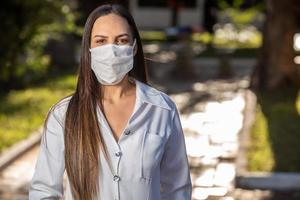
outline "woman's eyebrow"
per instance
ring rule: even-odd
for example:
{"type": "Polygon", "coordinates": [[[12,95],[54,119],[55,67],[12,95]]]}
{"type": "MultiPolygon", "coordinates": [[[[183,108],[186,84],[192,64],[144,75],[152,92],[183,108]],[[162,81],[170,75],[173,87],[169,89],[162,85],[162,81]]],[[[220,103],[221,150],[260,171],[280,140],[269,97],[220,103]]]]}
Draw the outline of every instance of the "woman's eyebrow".
{"type": "Polygon", "coordinates": [[[97,37],[108,38],[108,36],[100,35],[95,35],[94,38],[97,37]]]}
{"type": "Polygon", "coordinates": [[[129,38],[129,34],[125,33],[118,35],[115,37],[118,38],[124,36],[128,36],[129,38]]]}
{"type": "MultiPolygon", "coordinates": [[[[115,37],[117,38],[125,36],[128,36],[129,38],[129,34],[127,33],[122,33],[124,34],[120,34],[115,37]]],[[[108,36],[100,35],[95,35],[94,38],[96,37],[107,38],[108,38],[108,36]]]]}

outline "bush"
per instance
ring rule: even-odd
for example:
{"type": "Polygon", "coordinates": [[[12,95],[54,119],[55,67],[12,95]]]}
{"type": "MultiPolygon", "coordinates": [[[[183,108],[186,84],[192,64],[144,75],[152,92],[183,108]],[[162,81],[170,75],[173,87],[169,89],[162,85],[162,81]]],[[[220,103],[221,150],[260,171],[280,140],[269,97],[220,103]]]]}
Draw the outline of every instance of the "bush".
{"type": "Polygon", "coordinates": [[[5,1],[1,4],[0,11],[1,28],[0,39],[1,47],[0,51],[1,55],[0,60],[0,85],[1,91],[7,91],[12,88],[21,88],[36,80],[43,78],[47,74],[49,61],[50,61],[49,56],[43,54],[44,48],[49,38],[58,38],[60,33],[65,32],[73,32],[77,30],[74,22],[75,16],[70,12],[71,8],[62,0],[51,1],[29,0],[24,1],[18,0],[12,0],[10,1],[5,1]]]}

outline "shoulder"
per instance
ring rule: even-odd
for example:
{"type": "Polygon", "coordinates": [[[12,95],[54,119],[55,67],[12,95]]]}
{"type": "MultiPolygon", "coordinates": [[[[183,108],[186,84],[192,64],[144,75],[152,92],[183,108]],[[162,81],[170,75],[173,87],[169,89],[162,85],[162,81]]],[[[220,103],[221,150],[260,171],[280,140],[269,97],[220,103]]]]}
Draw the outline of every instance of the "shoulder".
{"type": "Polygon", "coordinates": [[[64,123],[64,118],[70,101],[72,97],[72,95],[71,95],[63,98],[58,101],[53,105],[50,108],[48,114],[51,118],[51,116],[54,117],[62,126],[64,123]]]}
{"type": "Polygon", "coordinates": [[[165,102],[166,102],[171,109],[171,111],[175,111],[177,109],[176,104],[172,98],[167,94],[164,92],[160,90],[156,89],[159,93],[159,94],[162,98],[164,101],[165,102]]]}
{"type": "Polygon", "coordinates": [[[161,90],[151,85],[144,84],[144,87],[146,91],[149,95],[149,96],[154,95],[152,96],[157,96],[157,104],[164,107],[173,112],[177,109],[176,105],[174,101],[168,94],[161,90]]]}

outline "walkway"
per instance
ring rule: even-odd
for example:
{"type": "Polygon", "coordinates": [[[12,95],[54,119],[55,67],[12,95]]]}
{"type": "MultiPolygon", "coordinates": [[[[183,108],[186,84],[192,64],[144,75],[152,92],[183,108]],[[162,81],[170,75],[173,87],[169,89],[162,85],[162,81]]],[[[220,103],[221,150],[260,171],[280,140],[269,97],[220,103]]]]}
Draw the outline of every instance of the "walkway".
{"type": "MultiPolygon", "coordinates": [[[[186,84],[186,92],[177,93],[169,89],[171,96],[176,103],[181,114],[181,120],[184,131],[193,184],[193,200],[208,199],[234,199],[234,180],[236,172],[235,161],[238,151],[238,134],[242,127],[243,123],[243,110],[245,106],[244,95],[245,89],[248,85],[248,79],[241,79],[232,81],[210,81],[203,83],[198,82],[194,83],[186,84]]],[[[170,86],[176,84],[170,82],[170,86]]],[[[179,87],[174,87],[175,90],[179,87]]]]}

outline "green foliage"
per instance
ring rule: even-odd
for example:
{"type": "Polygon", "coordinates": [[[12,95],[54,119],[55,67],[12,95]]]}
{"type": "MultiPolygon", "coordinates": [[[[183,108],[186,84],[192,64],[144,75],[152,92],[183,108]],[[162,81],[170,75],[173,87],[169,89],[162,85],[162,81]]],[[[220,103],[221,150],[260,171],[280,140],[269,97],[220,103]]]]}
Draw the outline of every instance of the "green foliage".
{"type": "MultiPolygon", "coordinates": [[[[220,9],[221,10],[233,9],[236,10],[241,10],[242,5],[246,2],[243,0],[233,0],[232,3],[229,3],[228,0],[218,0],[218,6],[220,9]]],[[[262,1],[261,3],[257,3],[253,5],[252,5],[250,9],[254,9],[260,11],[262,11],[264,8],[264,2],[262,1]]]]}
{"type": "Polygon", "coordinates": [[[251,144],[248,155],[249,165],[249,171],[275,171],[296,172],[300,172],[300,147],[299,143],[300,139],[300,93],[298,88],[281,88],[281,90],[261,93],[257,95],[259,105],[257,110],[255,122],[251,132],[251,144]]]}
{"type": "Polygon", "coordinates": [[[216,48],[235,48],[233,49],[240,48],[258,48],[261,46],[262,42],[262,36],[261,32],[257,30],[254,26],[244,26],[239,28],[233,24],[227,24],[223,26],[218,26],[218,28],[216,28],[212,43],[216,48]]]}
{"type": "Polygon", "coordinates": [[[47,113],[51,106],[57,102],[61,98],[72,93],[75,89],[76,77],[73,75],[65,75],[65,76],[58,78],[53,79],[40,86],[28,88],[24,90],[11,90],[8,95],[0,97],[0,152],[15,143],[29,136],[29,134],[36,130],[43,124],[45,118],[47,113]]]}
{"type": "Polygon", "coordinates": [[[248,162],[248,167],[250,171],[272,171],[272,170],[274,166],[274,158],[269,138],[269,130],[267,118],[261,110],[261,108],[258,104],[256,111],[255,122],[252,128],[251,135],[251,146],[249,149],[248,154],[249,164],[248,162]]]}
{"type": "Polygon", "coordinates": [[[167,39],[167,38],[166,34],[162,31],[139,31],[140,36],[143,41],[163,41],[167,39]]]}
{"type": "Polygon", "coordinates": [[[244,1],[242,0],[233,0],[232,4],[228,3],[228,1],[224,0],[219,0],[218,3],[220,9],[224,10],[230,8],[239,9],[241,5],[242,5],[244,1]]]}
{"type": "Polygon", "coordinates": [[[239,0],[234,0],[230,3],[226,0],[221,0],[217,2],[220,9],[218,13],[218,19],[219,23],[215,27],[215,32],[214,37],[212,43],[214,47],[221,48],[234,48],[232,49],[241,48],[259,48],[262,43],[262,35],[256,26],[263,23],[264,19],[264,16],[262,11],[264,7],[264,3],[259,3],[250,6],[249,4],[247,8],[245,6],[245,1],[239,0]]]}
{"type": "Polygon", "coordinates": [[[227,10],[222,11],[222,14],[227,16],[233,24],[238,25],[245,25],[250,24],[258,17],[260,17],[261,11],[255,8],[250,8],[245,10],[241,10],[232,8],[225,9],[227,10]]]}
{"type": "Polygon", "coordinates": [[[2,22],[0,37],[1,50],[0,65],[0,87],[5,90],[16,87],[21,87],[35,80],[37,80],[45,76],[47,72],[50,57],[44,54],[44,48],[49,38],[59,38],[61,32],[62,33],[79,32],[74,22],[76,15],[69,11],[71,9],[63,0],[52,1],[28,0],[24,1],[18,0],[11,0],[1,4],[0,13],[1,13],[0,18],[2,22]]]}
{"type": "Polygon", "coordinates": [[[212,40],[212,35],[208,32],[205,32],[201,33],[196,33],[192,34],[191,39],[194,41],[200,42],[204,44],[207,44],[211,42],[212,40]]]}

